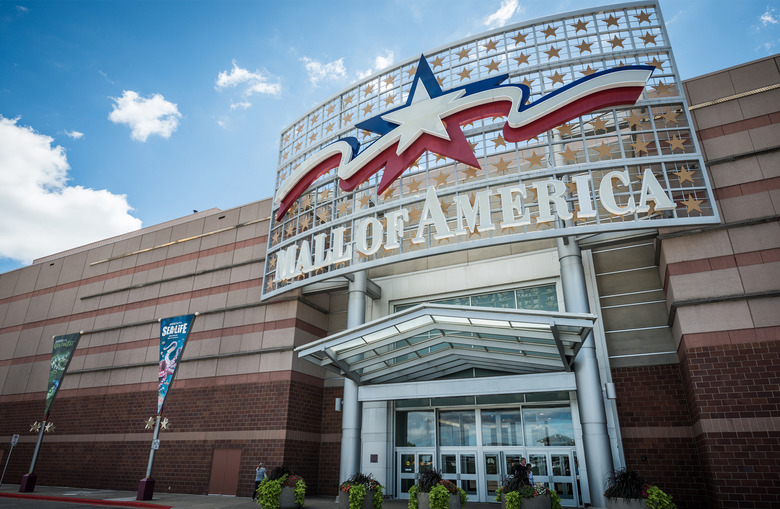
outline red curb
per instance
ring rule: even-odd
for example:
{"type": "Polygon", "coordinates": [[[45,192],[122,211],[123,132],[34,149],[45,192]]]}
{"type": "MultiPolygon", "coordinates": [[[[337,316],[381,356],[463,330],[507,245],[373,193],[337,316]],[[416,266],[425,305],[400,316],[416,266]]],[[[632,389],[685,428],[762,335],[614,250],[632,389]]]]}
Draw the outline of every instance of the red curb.
{"type": "Polygon", "coordinates": [[[95,499],[53,496],[36,495],[9,493],[0,493],[0,497],[27,499],[33,499],[51,501],[68,502],[102,506],[127,507],[135,507],[153,509],[172,509],[173,506],[154,504],[136,501],[112,501],[95,499]]]}

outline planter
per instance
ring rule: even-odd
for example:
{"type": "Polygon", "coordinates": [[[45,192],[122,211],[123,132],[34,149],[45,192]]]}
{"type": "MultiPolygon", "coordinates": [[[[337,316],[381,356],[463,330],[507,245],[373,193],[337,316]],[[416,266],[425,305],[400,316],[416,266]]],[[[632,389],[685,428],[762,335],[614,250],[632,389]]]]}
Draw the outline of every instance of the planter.
{"type": "Polygon", "coordinates": [[[281,490],[280,496],[279,497],[280,509],[298,509],[300,506],[296,502],[294,492],[292,487],[284,486],[281,490]]]}
{"type": "MultiPolygon", "coordinates": [[[[418,509],[430,509],[429,500],[429,493],[417,493],[418,509]]],[[[461,502],[459,494],[450,494],[449,509],[461,509],[461,502]]]]}
{"type": "MultiPolygon", "coordinates": [[[[374,505],[373,498],[377,490],[370,490],[372,491],[367,491],[364,497],[361,509],[374,509],[374,505]]],[[[339,491],[338,500],[338,509],[349,509],[349,493],[339,491]]]]}
{"type": "Polygon", "coordinates": [[[615,498],[606,498],[607,509],[645,509],[648,507],[645,499],[637,499],[615,498]]]}
{"type": "MultiPolygon", "coordinates": [[[[531,498],[525,498],[521,499],[520,509],[551,509],[552,503],[551,496],[549,495],[541,495],[531,498]]],[[[501,508],[506,509],[506,502],[505,495],[501,494],[501,508]]]]}

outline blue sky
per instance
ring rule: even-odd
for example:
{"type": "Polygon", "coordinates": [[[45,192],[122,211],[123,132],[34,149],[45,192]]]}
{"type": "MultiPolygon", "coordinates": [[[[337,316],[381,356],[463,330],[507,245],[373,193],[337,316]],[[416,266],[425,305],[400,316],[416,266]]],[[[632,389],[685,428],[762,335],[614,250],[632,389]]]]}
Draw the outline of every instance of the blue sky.
{"type": "MultiPolygon", "coordinates": [[[[304,113],[365,75],[448,43],[493,28],[568,11],[609,4],[603,1],[438,0],[336,1],[73,1],[0,1],[0,273],[31,263],[32,259],[214,207],[226,209],[272,196],[280,131],[304,113]]],[[[780,52],[780,1],[661,0],[661,8],[683,80],[780,52]]]]}

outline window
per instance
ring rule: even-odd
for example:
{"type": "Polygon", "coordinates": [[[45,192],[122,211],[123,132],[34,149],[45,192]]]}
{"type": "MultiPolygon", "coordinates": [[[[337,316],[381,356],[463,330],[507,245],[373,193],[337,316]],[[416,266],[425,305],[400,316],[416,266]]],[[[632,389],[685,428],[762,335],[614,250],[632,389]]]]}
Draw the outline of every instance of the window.
{"type": "Polygon", "coordinates": [[[440,446],[476,446],[476,415],[473,409],[465,411],[442,411],[439,415],[439,424],[440,446]]]}
{"type": "Polygon", "coordinates": [[[483,446],[515,446],[522,445],[521,411],[510,409],[491,409],[481,411],[482,443],[483,446]]]}
{"type": "MultiPolygon", "coordinates": [[[[466,296],[450,297],[422,302],[453,305],[532,310],[549,311],[559,311],[556,284],[545,285],[466,296]]],[[[394,306],[396,312],[404,310],[420,303],[416,302],[394,306]]]]}
{"type": "Polygon", "coordinates": [[[523,415],[525,426],[526,446],[530,447],[537,446],[574,446],[574,435],[570,408],[564,407],[547,407],[543,408],[523,409],[523,415]]]}
{"type": "Polygon", "coordinates": [[[434,422],[435,420],[433,411],[411,411],[407,412],[397,412],[396,441],[396,445],[402,447],[430,447],[434,446],[435,438],[434,431],[434,422]]]}

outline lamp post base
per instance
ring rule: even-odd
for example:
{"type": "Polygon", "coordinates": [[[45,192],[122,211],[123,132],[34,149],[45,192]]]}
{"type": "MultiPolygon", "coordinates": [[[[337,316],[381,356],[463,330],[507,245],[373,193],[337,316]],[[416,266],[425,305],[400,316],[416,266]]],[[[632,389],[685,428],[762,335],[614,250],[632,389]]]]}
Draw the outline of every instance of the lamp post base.
{"type": "Polygon", "coordinates": [[[31,472],[32,473],[25,474],[22,478],[19,491],[25,493],[33,492],[36,484],[37,476],[36,474],[31,472]]]}
{"type": "Polygon", "coordinates": [[[153,478],[142,478],[139,482],[136,500],[152,500],[154,491],[155,481],[153,478]]]}

